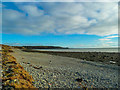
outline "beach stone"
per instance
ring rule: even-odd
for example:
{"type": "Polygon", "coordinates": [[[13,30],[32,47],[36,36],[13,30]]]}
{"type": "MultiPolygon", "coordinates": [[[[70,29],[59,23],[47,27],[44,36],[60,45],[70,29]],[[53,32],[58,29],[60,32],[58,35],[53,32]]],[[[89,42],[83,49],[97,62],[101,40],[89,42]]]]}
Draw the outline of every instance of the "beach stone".
{"type": "Polygon", "coordinates": [[[82,78],[81,78],[74,79],[78,82],[82,82],[84,80],[82,78]]]}
{"type": "MultiPolygon", "coordinates": [[[[35,69],[31,67],[29,67],[29,65],[24,64],[24,68],[25,67],[31,68],[31,71],[29,68],[29,72],[34,76],[35,80],[39,80],[34,83],[38,82],[42,82],[43,77],[44,78],[50,83],[51,81],[52,84],[51,85],[47,85],[49,84],[47,83],[43,81],[43,82],[45,85],[46,86],[41,86],[38,84],[37,83],[37,87],[43,87],[43,88],[47,86],[52,88],[57,87],[55,88],[61,87],[59,88],[63,87],[64,88],[66,87],[73,88],[71,87],[75,88],[82,87],[79,85],[77,85],[81,82],[76,81],[77,78],[81,78],[83,79],[81,83],[82,83],[83,85],[83,81],[86,85],[87,83],[87,86],[91,88],[91,84],[92,85],[95,87],[109,87],[111,85],[113,88],[115,85],[116,80],[117,81],[116,76],[116,74],[117,76],[116,71],[108,69],[109,68],[105,69],[104,67],[99,67],[91,65],[85,63],[85,64],[78,62],[80,63],[75,63],[75,66],[74,63],[76,61],[72,62],[72,66],[68,65],[64,65],[62,64],[57,66],[56,67],[53,63],[49,65],[47,66],[43,66],[45,65],[41,66],[45,69],[44,70],[40,69],[35,69]],[[111,81],[105,80],[101,80],[104,79],[109,78],[111,77],[111,81]],[[104,84],[108,82],[112,82],[107,84],[104,84]],[[36,74],[40,73],[39,74],[39,75],[36,74]],[[54,83],[52,83],[52,82],[56,82],[54,83]],[[102,68],[104,69],[99,69],[102,68]],[[54,76],[55,76],[56,76],[55,78],[54,76]],[[54,78],[53,80],[53,76],[54,78]],[[94,82],[93,80],[94,78],[94,82]],[[46,74],[43,74],[44,73],[46,74]],[[110,74],[111,72],[111,75],[110,74]]],[[[34,64],[33,66],[41,67],[40,66],[39,64],[38,66],[34,64]]],[[[53,62],[52,59],[50,60],[53,62]]],[[[94,57],[93,55],[92,57],[94,57]]]]}

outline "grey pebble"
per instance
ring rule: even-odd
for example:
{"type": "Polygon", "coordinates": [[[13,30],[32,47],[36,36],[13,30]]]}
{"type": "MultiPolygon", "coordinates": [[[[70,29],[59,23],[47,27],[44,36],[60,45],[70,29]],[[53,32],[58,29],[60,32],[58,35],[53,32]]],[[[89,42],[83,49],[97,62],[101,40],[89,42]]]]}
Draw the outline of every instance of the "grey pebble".
{"type": "MultiPolygon", "coordinates": [[[[100,87],[112,88],[113,86],[114,88],[118,87],[118,81],[117,83],[118,78],[118,74],[117,72],[113,70],[110,70],[104,69],[108,72],[106,72],[102,70],[95,70],[97,71],[93,70],[96,68],[90,69],[88,67],[88,69],[76,67],[70,68],[72,67],[68,68],[67,66],[65,67],[55,67],[51,65],[51,67],[42,66],[42,68],[44,69],[39,70],[38,68],[38,70],[31,67],[29,67],[29,65],[22,63],[20,63],[26,70],[27,71],[32,75],[35,81],[33,84],[34,86],[40,88],[38,87],[43,88],[67,88],[65,87],[70,88],[77,88],[82,87],[74,80],[77,78],[83,78],[83,83],[81,84],[87,84],[87,87],[91,87],[93,84],[93,87],[99,88],[100,87]],[[94,73],[92,72],[95,71],[94,73]],[[109,75],[108,73],[109,71],[109,75]],[[90,71],[91,70],[93,71],[90,71]]],[[[40,66],[42,65],[36,65],[36,66],[40,66]]]]}

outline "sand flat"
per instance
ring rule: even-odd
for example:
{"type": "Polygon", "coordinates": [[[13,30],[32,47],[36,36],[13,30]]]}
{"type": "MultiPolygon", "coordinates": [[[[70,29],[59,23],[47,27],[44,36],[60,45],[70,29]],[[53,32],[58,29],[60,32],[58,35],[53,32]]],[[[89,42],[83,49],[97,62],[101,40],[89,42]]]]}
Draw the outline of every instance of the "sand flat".
{"type": "Polygon", "coordinates": [[[76,59],[72,58],[59,56],[51,55],[43,53],[36,53],[32,52],[34,53],[30,52],[24,52],[18,49],[15,49],[13,54],[12,52],[13,57],[14,55],[18,61],[19,62],[25,62],[23,61],[29,62],[34,64],[38,64],[39,66],[39,64],[44,65],[49,65],[50,61],[53,62],[50,64],[53,64],[57,66],[62,65],[72,65],[78,63],[76,62],[80,60],[81,59],[76,59]]]}

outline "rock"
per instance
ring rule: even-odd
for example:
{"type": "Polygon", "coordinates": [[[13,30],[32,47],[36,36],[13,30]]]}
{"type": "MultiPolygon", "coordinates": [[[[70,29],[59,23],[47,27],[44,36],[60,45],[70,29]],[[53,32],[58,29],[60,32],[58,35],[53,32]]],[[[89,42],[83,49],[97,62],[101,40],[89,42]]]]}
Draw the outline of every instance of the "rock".
{"type": "Polygon", "coordinates": [[[34,65],[30,64],[29,66],[32,67],[34,65]]]}
{"type": "Polygon", "coordinates": [[[30,62],[26,63],[29,64],[30,64],[30,62]]]}
{"type": "Polygon", "coordinates": [[[76,74],[80,76],[79,72],[76,72],[76,74]]]}
{"type": "Polygon", "coordinates": [[[81,78],[77,78],[76,81],[78,82],[82,82],[84,80],[81,78]]]}
{"type": "Polygon", "coordinates": [[[41,69],[42,67],[43,66],[38,67],[34,66],[32,67],[36,69],[41,69]]]}

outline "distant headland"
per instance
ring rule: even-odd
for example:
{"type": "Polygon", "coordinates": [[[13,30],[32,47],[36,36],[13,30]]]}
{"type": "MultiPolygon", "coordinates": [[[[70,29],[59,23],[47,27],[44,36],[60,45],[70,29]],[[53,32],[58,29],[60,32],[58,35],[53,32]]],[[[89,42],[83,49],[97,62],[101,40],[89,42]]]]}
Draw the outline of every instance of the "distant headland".
{"type": "Polygon", "coordinates": [[[56,46],[21,46],[28,49],[68,49],[68,47],[64,47],[56,46]]]}
{"type": "MultiPolygon", "coordinates": [[[[31,49],[70,49],[68,47],[64,47],[56,46],[13,46],[11,47],[22,49],[22,48],[31,49]]],[[[7,45],[6,45],[0,44],[0,46],[9,46],[7,45]]]]}

